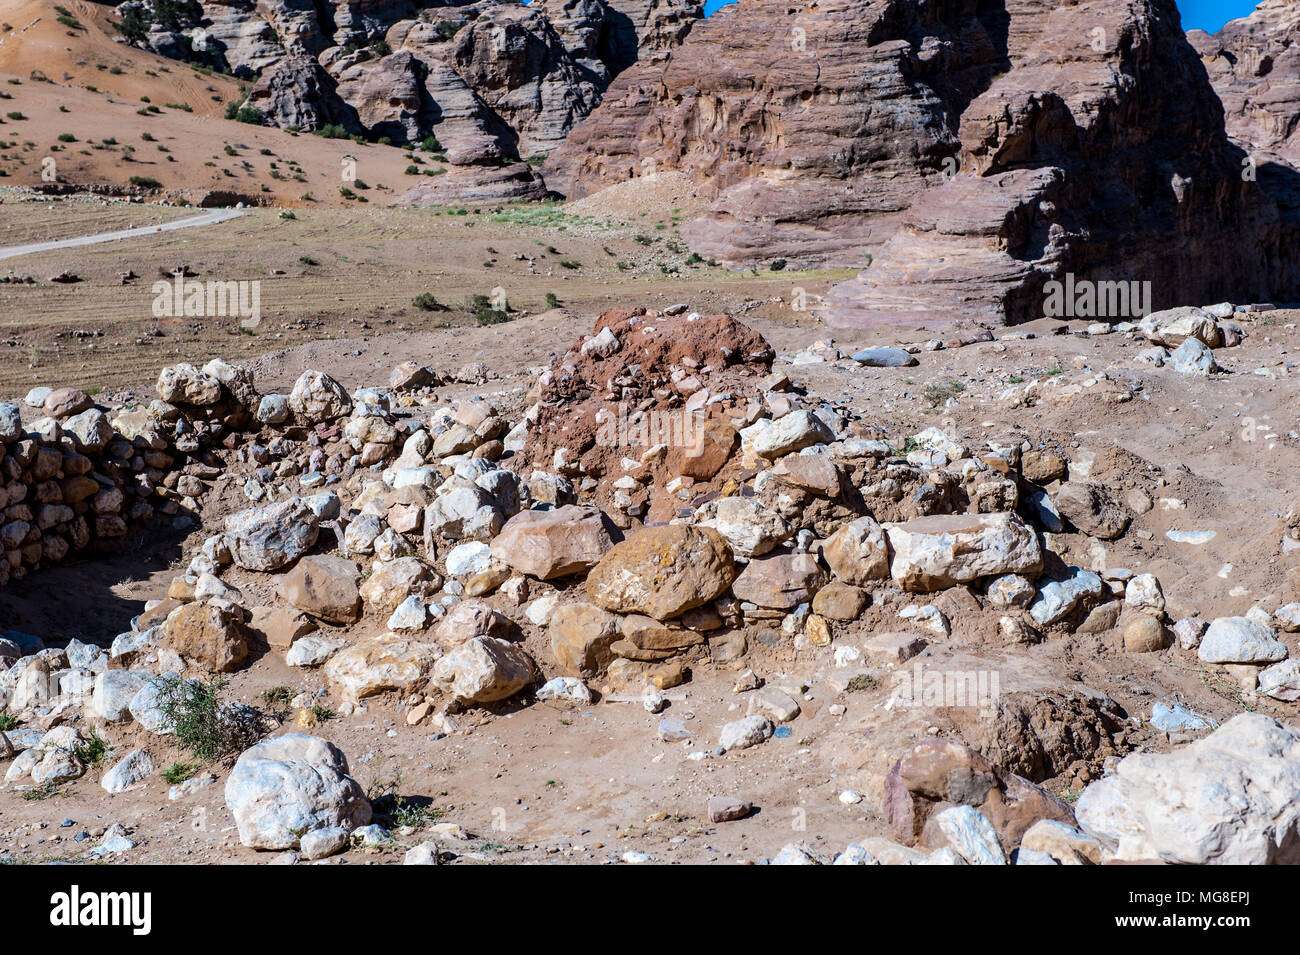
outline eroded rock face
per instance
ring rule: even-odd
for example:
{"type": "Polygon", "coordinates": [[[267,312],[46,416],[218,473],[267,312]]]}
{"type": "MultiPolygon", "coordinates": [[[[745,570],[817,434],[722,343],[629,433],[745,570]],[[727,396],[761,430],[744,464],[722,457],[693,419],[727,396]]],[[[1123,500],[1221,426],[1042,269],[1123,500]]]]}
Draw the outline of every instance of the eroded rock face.
{"type": "Polygon", "coordinates": [[[1273,200],[1241,176],[1243,155],[1224,135],[1221,108],[1181,27],[1174,0],[1121,5],[1095,0],[1063,6],[1044,0],[1019,0],[976,8],[957,2],[920,5],[909,0],[839,1],[791,11],[771,1],[725,8],[696,27],[671,59],[626,70],[543,167],[550,187],[575,198],[639,175],[684,172],[712,206],[681,231],[695,251],[734,263],[861,261],[864,250],[875,256],[867,272],[829,292],[821,315],[832,326],[950,321],[959,316],[1001,324],[1042,316],[1046,282],[1074,274],[1078,279],[1151,281],[1151,308],[1229,297],[1284,295],[1295,279],[1281,252],[1288,241],[1273,200]]]}
{"type": "Polygon", "coordinates": [[[1199,30],[1188,31],[1188,39],[1202,58],[1215,89],[1223,103],[1228,133],[1263,157],[1272,154],[1300,167],[1300,49],[1295,42],[1300,33],[1300,11],[1291,0],[1263,0],[1249,16],[1230,21],[1214,36],[1199,30]]]}
{"type": "Polygon", "coordinates": [[[307,132],[317,131],[326,126],[340,125],[350,134],[362,132],[363,127],[356,109],[343,101],[338,92],[338,83],[312,56],[299,55],[284,58],[265,70],[250,92],[245,105],[260,110],[273,125],[283,128],[295,127],[307,132]]]}
{"type": "Polygon", "coordinates": [[[1122,759],[1114,773],[1087,787],[1076,805],[1080,826],[1123,860],[1156,859],[1173,864],[1296,864],[1300,859],[1300,732],[1261,714],[1240,714],[1208,736],[1165,754],[1137,753],[1122,759]]]}

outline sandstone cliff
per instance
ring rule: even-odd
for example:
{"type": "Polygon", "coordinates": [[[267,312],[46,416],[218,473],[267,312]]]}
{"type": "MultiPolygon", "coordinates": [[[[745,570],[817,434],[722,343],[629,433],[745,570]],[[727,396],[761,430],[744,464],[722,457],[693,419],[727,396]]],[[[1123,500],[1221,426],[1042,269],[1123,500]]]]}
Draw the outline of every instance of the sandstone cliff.
{"type": "Polygon", "coordinates": [[[1174,0],[1058,4],[1047,0],[878,0],[791,5],[752,0],[721,11],[694,29],[683,45],[661,62],[638,64],[615,79],[600,105],[543,167],[550,186],[573,198],[662,169],[686,172],[712,203],[710,212],[681,230],[693,250],[734,263],[846,264],[873,257],[870,269],[831,293],[824,315],[831,324],[967,318],[1000,323],[1041,315],[1042,285],[1071,271],[1079,278],[1150,281],[1156,307],[1185,300],[1281,296],[1298,284],[1287,254],[1285,224],[1274,199],[1241,176],[1245,156],[1224,134],[1222,107],[1183,32],[1174,0]]]}

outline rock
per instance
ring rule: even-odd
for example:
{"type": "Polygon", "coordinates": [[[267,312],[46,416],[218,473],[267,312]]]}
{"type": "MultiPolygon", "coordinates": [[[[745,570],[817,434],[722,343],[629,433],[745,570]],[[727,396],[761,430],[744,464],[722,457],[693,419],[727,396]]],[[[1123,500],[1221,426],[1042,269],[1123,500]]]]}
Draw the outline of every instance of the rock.
{"type": "Polygon", "coordinates": [[[1179,620],[1174,626],[1174,632],[1180,648],[1184,650],[1193,650],[1197,648],[1207,627],[1206,621],[1194,617],[1189,617],[1179,620]]]}
{"type": "Polygon", "coordinates": [[[1029,607],[1037,592],[1033,582],[1018,574],[1007,574],[990,581],[986,591],[986,596],[993,607],[1000,610],[1029,607]]]}
{"type": "Polygon", "coordinates": [[[755,746],[770,738],[774,731],[774,726],[766,716],[753,715],[725,724],[719,736],[719,747],[727,751],[741,750],[755,746]]]}
{"type": "Polygon", "coordinates": [[[885,632],[875,636],[864,643],[863,650],[870,656],[886,664],[900,664],[918,655],[929,644],[925,638],[915,634],[899,632],[885,632]]]}
{"type": "Polygon", "coordinates": [[[297,559],[315,543],[319,534],[317,517],[308,505],[296,496],[281,502],[244,510],[225,518],[225,540],[235,563],[243,569],[264,572],[276,570],[297,559]]]}
{"type": "Polygon", "coordinates": [[[536,669],[530,656],[521,648],[505,641],[490,637],[475,638],[464,643],[440,659],[434,667],[432,679],[439,688],[462,703],[489,703],[509,698],[532,682],[536,669]]]}
{"type": "Polygon", "coordinates": [[[769,685],[759,688],[748,695],[747,710],[748,715],[762,715],[777,723],[789,722],[799,715],[800,707],[797,701],[777,687],[769,685]]]}
{"type": "Polygon", "coordinates": [[[1221,370],[1216,361],[1210,348],[1197,339],[1188,338],[1169,355],[1175,371],[1186,374],[1208,375],[1221,370]]]}
{"type": "Polygon", "coordinates": [[[859,364],[866,367],[910,367],[918,364],[917,359],[908,352],[898,348],[882,347],[877,347],[858,351],[851,357],[859,364]]]}
{"type": "Polygon", "coordinates": [[[491,547],[482,541],[469,541],[451,549],[443,558],[447,574],[455,577],[472,576],[487,570],[491,563],[491,547]]]}
{"type": "Polygon", "coordinates": [[[773,460],[814,445],[828,443],[834,440],[834,436],[825,423],[810,410],[796,410],[776,420],[765,418],[740,431],[742,445],[761,457],[773,460]]]}
{"type": "Polygon", "coordinates": [[[1212,719],[1178,704],[1172,706],[1158,701],[1152,707],[1151,725],[1163,732],[1173,733],[1202,731],[1216,728],[1219,724],[1212,719]]]}
{"type": "Polygon", "coordinates": [[[1082,532],[1104,540],[1113,540],[1122,535],[1129,525],[1130,518],[1124,507],[1113,499],[1105,487],[1096,483],[1070,481],[1063,484],[1055,496],[1054,503],[1061,514],[1082,532]]]}
{"type": "Polygon", "coordinates": [[[754,498],[731,496],[704,505],[697,513],[698,526],[711,528],[719,533],[730,547],[735,556],[752,557],[766,554],[793,535],[794,529],[786,520],[754,498]]]}
{"type": "Polygon", "coordinates": [[[1076,804],[1079,826],[1122,860],[1158,860],[1172,864],[1287,865],[1300,861],[1300,731],[1260,714],[1240,714],[1209,735],[1165,754],[1141,753],[1125,756],[1113,773],[1089,785],[1076,804]]]}
{"type": "Polygon", "coordinates": [[[933,816],[933,821],[952,848],[968,863],[974,865],[1003,865],[1007,863],[1005,853],[989,820],[976,809],[968,805],[959,805],[944,809],[933,816]]]}
{"type": "Polygon", "coordinates": [[[715,823],[738,820],[747,817],[752,811],[754,806],[750,802],[733,797],[717,796],[711,796],[707,804],[707,812],[709,821],[715,823]]]}
{"type": "Polygon", "coordinates": [[[866,591],[833,579],[819,590],[813,599],[812,608],[815,614],[837,621],[849,621],[857,619],[868,603],[869,597],[866,591]]]}
{"type": "Polygon", "coordinates": [[[482,601],[471,599],[460,601],[452,607],[438,625],[434,633],[435,638],[445,647],[458,646],[476,637],[487,637],[508,638],[514,628],[510,620],[482,601]]]}
{"type": "MultiPolygon", "coordinates": [[[[116,434],[108,417],[103,411],[92,408],[69,418],[63,422],[64,435],[72,439],[74,445],[79,452],[90,455],[100,455],[116,434]]],[[[85,492],[74,500],[67,492],[66,485],[64,497],[66,503],[75,503],[97,493],[100,489],[98,484],[89,479],[82,479],[91,481],[85,487],[85,492]]]]}
{"type": "Polygon", "coordinates": [[[550,679],[537,690],[536,699],[541,702],[559,703],[574,706],[584,706],[590,704],[593,698],[590,691],[580,679],[569,676],[563,676],[550,679]]]}
{"type": "Polygon", "coordinates": [[[1198,658],[1205,663],[1232,664],[1257,664],[1274,663],[1285,659],[1289,653],[1286,645],[1276,639],[1274,632],[1269,626],[1247,617],[1228,617],[1215,619],[1209,626],[1199,645],[1198,658]]]}
{"type": "Polygon", "coordinates": [[[751,560],[732,584],[732,591],[738,599],[756,604],[761,607],[790,610],[801,604],[809,602],[827,579],[827,574],[818,564],[815,557],[809,554],[785,554],[751,560]]]}
{"type": "Polygon", "coordinates": [[[96,676],[94,689],[90,704],[90,711],[93,716],[111,723],[123,722],[131,718],[129,707],[136,694],[151,680],[151,674],[146,671],[136,670],[108,670],[96,676]]]}
{"type": "Polygon", "coordinates": [[[771,859],[769,864],[775,866],[798,865],[798,866],[823,865],[827,862],[826,858],[805,843],[792,843],[785,846],[771,859]]]}
{"type": "Polygon", "coordinates": [[[145,750],[135,749],[104,774],[101,780],[101,787],[110,794],[118,794],[144,781],[154,770],[153,760],[145,750]]]}
{"type": "Polygon", "coordinates": [[[306,735],[292,734],[261,741],[240,755],[225,785],[225,804],[234,817],[242,845],[259,849],[298,849],[302,836],[317,830],[338,828],[348,832],[371,821],[371,808],[360,785],[348,775],[348,763],[342,752],[326,740],[306,735]]]}
{"type": "Polygon", "coordinates": [[[222,397],[222,388],[220,382],[187,362],[162,369],[156,384],[156,390],[160,399],[165,402],[204,406],[216,404],[222,397]]]}
{"type": "Polygon", "coordinates": [[[316,618],[332,624],[346,624],[358,621],[361,615],[361,602],[359,590],[360,570],[354,562],[345,558],[326,555],[313,555],[301,558],[290,571],[278,577],[277,588],[282,598],[292,606],[316,618]]]}
{"type": "Polygon", "coordinates": [[[822,554],[831,570],[841,581],[861,587],[871,587],[877,581],[888,578],[890,574],[888,543],[884,531],[872,517],[861,517],[842,526],[822,546],[822,554]]]}
{"type": "Polygon", "coordinates": [[[1045,819],[1036,823],[1026,831],[1020,845],[1020,852],[1031,851],[1043,852],[1060,865],[1079,865],[1100,864],[1105,861],[1105,854],[1101,845],[1078,828],[1053,820],[1045,819]]]}
{"type": "Polygon", "coordinates": [[[248,656],[248,632],[244,623],[242,611],[231,610],[214,604],[204,604],[195,602],[183,605],[170,613],[162,626],[163,643],[184,658],[208,670],[221,673],[233,672],[248,656]]]}
{"type": "Polygon", "coordinates": [[[300,610],[286,607],[257,606],[252,608],[249,629],[255,635],[260,635],[263,641],[270,647],[277,650],[288,650],[299,640],[318,629],[318,624],[300,610]]]}
{"type": "Polygon", "coordinates": [[[1161,621],[1145,613],[1136,613],[1124,627],[1124,648],[1126,652],[1137,653],[1158,652],[1168,645],[1168,632],[1161,621]]]}
{"type": "Polygon", "coordinates": [[[1083,607],[1100,598],[1105,591],[1103,582],[1097,574],[1076,567],[1066,568],[1066,575],[1058,580],[1040,580],[1038,593],[1029,609],[1030,615],[1038,625],[1047,626],[1065,621],[1083,607]]]}
{"type": "Polygon", "coordinates": [[[278,425],[288,421],[292,413],[287,396],[273,393],[262,395],[255,413],[255,418],[259,423],[267,425],[278,425]]]}
{"type": "Polygon", "coordinates": [[[318,635],[308,635],[295,641],[284,656],[286,665],[297,668],[308,668],[322,665],[334,655],[348,645],[344,639],[318,635]]]}
{"type": "Polygon", "coordinates": [[[896,838],[906,845],[914,845],[920,837],[929,845],[947,844],[947,837],[930,822],[932,815],[948,805],[964,805],[979,810],[992,826],[1001,846],[1017,846],[1025,832],[1040,819],[1053,819],[1073,826],[1075,816],[1067,804],[1017,775],[999,770],[972,748],[956,741],[928,738],[912,747],[891,769],[885,780],[883,810],[896,838]]]}
{"type": "Polygon", "coordinates": [[[348,700],[354,702],[375,694],[391,690],[411,691],[418,688],[428,677],[440,652],[435,644],[393,634],[382,634],[340,651],[330,657],[323,669],[327,682],[348,700]]]}
{"type": "Polygon", "coordinates": [[[310,861],[326,858],[341,851],[349,845],[350,833],[346,828],[339,826],[332,826],[312,830],[302,834],[299,840],[299,849],[303,858],[310,861]]]}
{"type": "Polygon", "coordinates": [[[411,595],[426,597],[436,592],[442,583],[441,578],[426,563],[415,557],[401,557],[390,561],[377,561],[372,565],[370,577],[358,589],[368,610],[380,615],[390,614],[411,595]]]}
{"type": "Polygon", "coordinates": [[[736,574],[731,549],[715,530],[680,525],[646,528],[611,548],[589,574],[585,586],[592,603],[607,610],[625,613],[643,613],[660,620],[668,619],[717,598],[730,586],[736,574]]]}
{"type": "Polygon", "coordinates": [[[604,513],[597,508],[566,505],[549,511],[522,511],[511,518],[491,543],[491,553],[498,560],[520,573],[544,580],[585,572],[596,565],[623,535],[604,513]]]}
{"type": "Polygon", "coordinates": [[[1300,701],[1300,660],[1289,659],[1263,669],[1259,674],[1258,681],[1260,692],[1274,699],[1290,702],[1300,701]]]}
{"type": "Polygon", "coordinates": [[[188,680],[173,689],[163,677],[152,679],[139,690],[129,705],[130,714],[140,726],[148,732],[160,735],[172,735],[175,729],[163,707],[165,696],[170,693],[179,698],[192,693],[199,685],[198,681],[188,680]]]}
{"type": "Polygon", "coordinates": [[[328,422],[347,415],[352,409],[352,401],[345,388],[328,374],[310,370],[305,372],[297,379],[288,398],[288,404],[295,417],[307,425],[328,422]]]}
{"type": "Polygon", "coordinates": [[[578,603],[559,606],[550,616],[547,627],[550,636],[552,652],[557,663],[563,671],[571,676],[592,679],[603,673],[613,658],[612,646],[621,634],[619,618],[592,604],[578,603]]]}
{"type": "Polygon", "coordinates": [[[434,842],[424,842],[408,850],[405,854],[403,860],[403,865],[439,865],[438,859],[439,845],[434,842]]]}
{"type": "Polygon", "coordinates": [[[389,617],[386,623],[387,629],[395,631],[404,631],[423,630],[428,623],[429,615],[427,605],[421,597],[413,595],[402,601],[389,617]]]}
{"type": "Polygon", "coordinates": [[[1128,607],[1158,616],[1162,615],[1165,608],[1165,599],[1159,582],[1153,574],[1137,574],[1128,580],[1125,587],[1124,603],[1128,607]]]}
{"type": "Polygon", "coordinates": [[[1014,573],[1035,576],[1041,568],[1043,557],[1037,535],[1011,512],[973,515],[938,515],[916,518],[907,522],[886,527],[886,535],[893,554],[890,574],[906,590],[923,592],[945,589],[959,583],[967,583],[983,577],[1014,573]]]}

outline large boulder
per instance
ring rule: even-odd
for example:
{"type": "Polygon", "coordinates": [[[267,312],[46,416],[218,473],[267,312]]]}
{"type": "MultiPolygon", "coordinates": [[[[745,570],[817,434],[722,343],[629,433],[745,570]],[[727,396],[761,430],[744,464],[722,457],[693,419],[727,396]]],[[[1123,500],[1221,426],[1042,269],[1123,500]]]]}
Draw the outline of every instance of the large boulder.
{"type": "Polygon", "coordinates": [[[225,540],[235,563],[246,570],[265,572],[276,570],[296,560],[316,542],[319,532],[317,515],[303,500],[293,497],[284,501],[241,511],[227,517],[225,523],[225,540]]]}
{"type": "Polygon", "coordinates": [[[225,786],[225,801],[235,820],[241,843],[249,848],[282,850],[298,848],[302,836],[318,830],[340,828],[349,832],[370,822],[373,811],[360,785],[348,775],[348,763],[342,752],[330,742],[312,735],[292,734],[263,741],[242,753],[235,764],[225,786]]]}
{"type": "Polygon", "coordinates": [[[954,740],[926,739],[912,747],[892,768],[885,780],[883,811],[897,839],[910,846],[918,842],[937,847],[947,843],[932,817],[948,806],[961,805],[976,808],[988,819],[1006,850],[1017,846],[1025,832],[1039,820],[1052,819],[1073,826],[1075,819],[1069,805],[1020,776],[1000,770],[972,748],[954,740]]]}
{"type": "Polygon", "coordinates": [[[884,531],[874,519],[868,516],[859,518],[842,526],[823,544],[822,553],[828,565],[837,578],[846,583],[861,587],[873,586],[876,581],[890,577],[888,546],[884,531]]]}
{"type": "Polygon", "coordinates": [[[493,557],[520,573],[546,580],[586,571],[595,565],[616,542],[622,540],[622,533],[599,508],[566,505],[552,510],[533,510],[523,511],[511,518],[490,545],[493,557]]]}
{"type": "Polygon", "coordinates": [[[464,703],[489,703],[505,699],[515,694],[532,682],[535,672],[533,660],[522,648],[506,641],[490,637],[478,637],[465,642],[439,660],[434,667],[432,678],[435,685],[458,701],[464,703]]]}
{"type": "Polygon", "coordinates": [[[811,601],[818,590],[826,583],[828,576],[812,554],[797,553],[770,556],[751,560],[732,584],[732,591],[737,598],[765,608],[788,610],[811,601]]]}
{"type": "Polygon", "coordinates": [[[359,591],[360,569],[353,561],[329,555],[311,555],[303,558],[278,579],[278,588],[281,595],[290,605],[328,623],[343,624],[354,622],[360,618],[361,602],[359,591]]]}
{"type": "Polygon", "coordinates": [[[352,408],[352,401],[346,389],[335,379],[323,372],[308,370],[297,379],[288,398],[289,407],[297,419],[307,424],[316,424],[331,421],[348,414],[352,408]]]}
{"type": "Polygon", "coordinates": [[[424,683],[439,655],[438,647],[433,643],[388,633],[371,638],[334,654],[325,665],[324,672],[329,685],[347,699],[355,702],[372,695],[391,690],[414,690],[424,683]]]}
{"type": "Polygon", "coordinates": [[[943,589],[985,577],[1013,573],[1036,576],[1042,567],[1043,555],[1037,534],[1013,513],[1002,512],[993,514],[939,515],[920,517],[904,523],[886,526],[886,533],[892,554],[891,575],[906,590],[923,592],[943,589]]]}
{"type": "Polygon", "coordinates": [[[248,634],[242,611],[212,604],[191,602],[182,605],[168,615],[162,626],[162,633],[165,644],[185,659],[213,672],[230,672],[238,668],[249,654],[248,634]]]}
{"type": "Polygon", "coordinates": [[[643,613],[660,620],[676,616],[718,597],[731,585],[736,573],[732,551],[723,538],[715,530],[681,525],[670,525],[646,528],[613,547],[590,572],[585,586],[593,604],[616,613],[643,613]]]}
{"type": "Polygon", "coordinates": [[[1209,735],[1166,754],[1140,753],[1124,757],[1112,774],[1088,786],[1075,805],[1080,826],[1123,860],[1157,860],[1173,864],[1287,865],[1300,863],[1300,731],[1264,715],[1247,713],[1236,716],[1209,735]]]}

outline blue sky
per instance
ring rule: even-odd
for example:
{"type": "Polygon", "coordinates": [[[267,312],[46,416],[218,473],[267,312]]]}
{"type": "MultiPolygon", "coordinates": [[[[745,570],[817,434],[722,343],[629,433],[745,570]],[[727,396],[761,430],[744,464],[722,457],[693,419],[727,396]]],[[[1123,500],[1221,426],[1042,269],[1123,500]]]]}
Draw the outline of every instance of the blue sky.
{"type": "MultiPolygon", "coordinates": [[[[1209,32],[1215,32],[1229,20],[1249,15],[1254,10],[1257,0],[1177,0],[1185,29],[1199,28],[1209,32]]],[[[706,13],[711,13],[720,7],[736,0],[706,0],[706,13]]]]}

